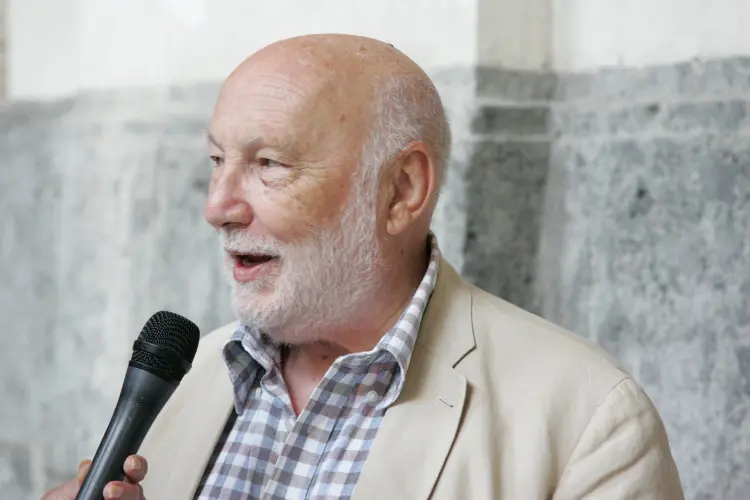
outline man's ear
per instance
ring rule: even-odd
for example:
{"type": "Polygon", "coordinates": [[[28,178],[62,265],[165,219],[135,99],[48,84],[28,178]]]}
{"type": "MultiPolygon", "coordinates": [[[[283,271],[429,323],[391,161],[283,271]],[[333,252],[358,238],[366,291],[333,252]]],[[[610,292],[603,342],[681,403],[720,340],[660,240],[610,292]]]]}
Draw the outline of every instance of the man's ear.
{"type": "Polygon", "coordinates": [[[399,154],[388,170],[385,180],[389,184],[386,191],[389,197],[386,230],[389,235],[397,235],[402,233],[426,212],[430,209],[436,195],[436,182],[437,176],[436,167],[432,153],[427,145],[422,142],[413,142],[399,154]]]}

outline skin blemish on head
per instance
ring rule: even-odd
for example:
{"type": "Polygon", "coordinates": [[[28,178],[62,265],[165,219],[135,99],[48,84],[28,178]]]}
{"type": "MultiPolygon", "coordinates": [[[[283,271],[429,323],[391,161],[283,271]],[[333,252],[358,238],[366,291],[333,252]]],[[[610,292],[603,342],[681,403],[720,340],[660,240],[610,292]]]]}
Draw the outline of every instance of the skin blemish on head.
{"type": "Polygon", "coordinates": [[[341,114],[338,119],[339,123],[344,123],[346,121],[346,117],[345,114],[341,114]]]}

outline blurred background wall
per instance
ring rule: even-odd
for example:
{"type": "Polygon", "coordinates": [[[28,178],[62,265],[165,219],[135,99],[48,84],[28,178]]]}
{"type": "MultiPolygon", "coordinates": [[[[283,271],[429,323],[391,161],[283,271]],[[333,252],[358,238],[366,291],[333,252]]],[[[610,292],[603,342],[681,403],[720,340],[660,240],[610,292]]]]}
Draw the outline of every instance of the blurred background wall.
{"type": "Polygon", "coordinates": [[[457,142],[446,189],[434,225],[446,257],[477,285],[592,339],[620,358],[651,395],[665,420],[689,499],[746,500],[750,491],[750,310],[750,28],[750,3],[745,0],[631,0],[625,3],[588,0],[381,0],[377,2],[279,0],[263,2],[231,0],[0,0],[0,144],[0,459],[0,491],[6,499],[38,498],[43,490],[72,476],[80,459],[91,456],[108,421],[135,336],[151,313],[163,307],[190,317],[206,332],[232,318],[219,270],[216,239],[201,218],[209,171],[202,135],[221,81],[246,55],[279,38],[314,32],[348,32],[384,39],[411,56],[434,78],[450,114],[457,142]]]}

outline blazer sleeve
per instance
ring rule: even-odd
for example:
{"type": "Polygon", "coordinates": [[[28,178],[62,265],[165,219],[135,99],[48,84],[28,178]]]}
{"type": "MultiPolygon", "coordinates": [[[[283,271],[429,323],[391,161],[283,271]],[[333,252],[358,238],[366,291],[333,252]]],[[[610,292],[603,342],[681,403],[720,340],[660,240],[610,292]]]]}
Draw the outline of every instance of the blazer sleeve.
{"type": "Polygon", "coordinates": [[[587,426],[567,463],[554,494],[553,500],[685,500],[674,460],[671,454],[665,429],[656,409],[646,394],[631,378],[625,378],[611,390],[595,413],[587,426]]]}

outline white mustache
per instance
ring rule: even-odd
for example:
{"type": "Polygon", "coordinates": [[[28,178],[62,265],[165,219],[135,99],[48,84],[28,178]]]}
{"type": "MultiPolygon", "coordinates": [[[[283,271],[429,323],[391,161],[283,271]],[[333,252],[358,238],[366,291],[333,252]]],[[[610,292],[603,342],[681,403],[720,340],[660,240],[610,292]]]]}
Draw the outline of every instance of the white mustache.
{"type": "Polygon", "coordinates": [[[282,253],[282,245],[278,243],[275,239],[268,237],[263,237],[253,236],[241,231],[229,231],[221,230],[220,236],[222,247],[228,252],[239,253],[258,254],[274,256],[280,256],[282,253]]]}

